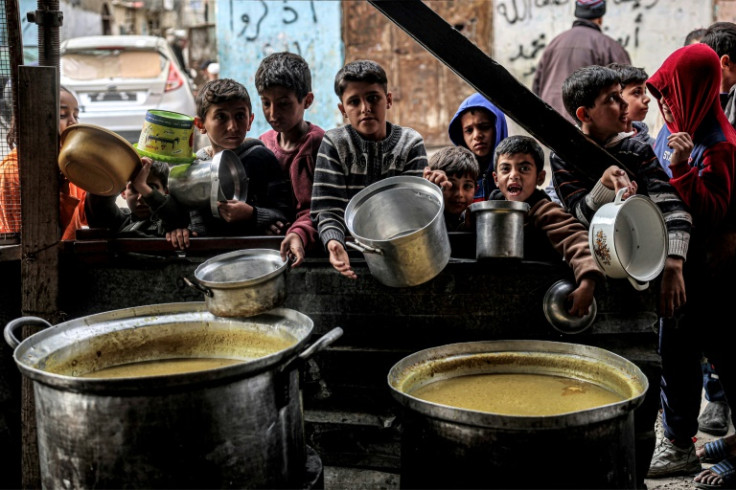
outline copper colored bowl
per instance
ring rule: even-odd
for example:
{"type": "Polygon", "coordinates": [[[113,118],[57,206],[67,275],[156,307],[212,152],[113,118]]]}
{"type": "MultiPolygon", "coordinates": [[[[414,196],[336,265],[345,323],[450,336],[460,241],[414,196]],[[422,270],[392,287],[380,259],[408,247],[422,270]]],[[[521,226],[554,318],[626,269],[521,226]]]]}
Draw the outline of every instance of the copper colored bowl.
{"type": "Polygon", "coordinates": [[[141,166],[140,158],[132,145],[119,135],[102,127],[90,124],[77,124],[67,127],[60,136],[61,147],[58,159],[58,164],[61,171],[71,182],[88,192],[96,195],[107,196],[117,195],[124,190],[128,182],[141,166]]]}

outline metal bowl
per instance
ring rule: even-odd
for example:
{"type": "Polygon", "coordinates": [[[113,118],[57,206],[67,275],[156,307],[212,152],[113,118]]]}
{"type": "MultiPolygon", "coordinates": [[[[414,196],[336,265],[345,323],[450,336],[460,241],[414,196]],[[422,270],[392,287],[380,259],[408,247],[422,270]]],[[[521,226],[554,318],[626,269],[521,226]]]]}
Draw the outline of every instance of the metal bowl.
{"type": "Polygon", "coordinates": [[[545,317],[552,327],[561,332],[567,334],[574,334],[583,332],[591,326],[595,319],[597,312],[597,305],[594,298],[592,302],[589,313],[581,317],[571,315],[568,310],[569,307],[567,298],[571,292],[575,289],[575,285],[567,280],[563,279],[554,283],[547,291],[543,300],[543,309],[545,317]]]}

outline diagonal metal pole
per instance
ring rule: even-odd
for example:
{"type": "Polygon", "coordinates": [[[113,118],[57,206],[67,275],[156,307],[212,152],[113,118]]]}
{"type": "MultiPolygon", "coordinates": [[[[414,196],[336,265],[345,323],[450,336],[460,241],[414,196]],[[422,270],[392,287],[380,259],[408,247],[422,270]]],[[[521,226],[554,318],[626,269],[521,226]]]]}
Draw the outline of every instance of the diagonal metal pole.
{"type": "Polygon", "coordinates": [[[591,180],[598,180],[607,166],[616,165],[626,169],[618,160],[575,127],[554,109],[540,99],[503,67],[495,61],[420,0],[368,0],[372,5],[422,46],[541,142],[552,149],[565,161],[591,180]]]}

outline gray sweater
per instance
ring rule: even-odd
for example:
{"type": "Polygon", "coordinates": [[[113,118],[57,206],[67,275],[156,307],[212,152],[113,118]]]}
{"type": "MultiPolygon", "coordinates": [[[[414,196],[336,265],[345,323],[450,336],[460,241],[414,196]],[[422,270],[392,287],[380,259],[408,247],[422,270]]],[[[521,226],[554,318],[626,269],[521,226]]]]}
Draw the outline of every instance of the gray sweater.
{"type": "Polygon", "coordinates": [[[346,232],[344,216],[345,209],[351,198],[364,188],[385,178],[400,175],[422,176],[423,169],[428,163],[425,146],[421,135],[413,129],[401,127],[387,122],[387,137],[381,141],[370,141],[363,139],[353,127],[348,125],[327,131],[320,146],[316,163],[312,197],[311,216],[317,226],[320,238],[325,247],[330,240],[335,239],[344,245],[346,232]]]}

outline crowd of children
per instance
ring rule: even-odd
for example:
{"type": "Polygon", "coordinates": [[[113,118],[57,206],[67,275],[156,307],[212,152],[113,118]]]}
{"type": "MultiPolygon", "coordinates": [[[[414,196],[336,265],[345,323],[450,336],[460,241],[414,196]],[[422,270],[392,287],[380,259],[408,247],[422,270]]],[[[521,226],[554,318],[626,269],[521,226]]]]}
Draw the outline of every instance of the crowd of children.
{"type": "MultiPolygon", "coordinates": [[[[736,114],[733,101],[736,83],[736,24],[716,23],[703,33],[703,43],[688,44],[671,54],[651,77],[641,68],[619,63],[583,66],[567,76],[560,88],[566,112],[584,134],[619,160],[592,179],[554,153],[550,155],[554,196],[542,190],[546,177],[543,148],[530,136],[509,135],[504,113],[478,92],[464,100],[447,126],[451,144],[429,156],[419,132],[388,121],[393,99],[383,67],[371,60],[350,61],[335,74],[334,89],[345,124],[326,131],[304,117],[314,100],[310,69],[303,57],[285,51],[265,56],[254,75],[265,119],[272,128],[257,138],[247,137],[254,119],[249,91],[239,82],[225,77],[207,81],[198,92],[194,125],[210,142],[195,155],[205,162],[223,150],[232,150],[242,162],[247,178],[248,198],[219,201],[217,218],[207,211],[182,209],[168,193],[168,165],[147,158],[122,193],[129,209],[119,209],[114,198],[87,194],[64,181],[61,189],[62,237],[69,240],[80,226],[105,227],[125,236],[163,236],[179,249],[188,247],[192,236],[280,235],[282,257],[298,267],[312,251],[322,249],[337,272],[350,279],[357,279],[346,248],[345,208],[351,198],[364,188],[384,178],[400,175],[423,177],[443,188],[446,229],[474,231],[468,206],[477,200],[500,199],[529,203],[525,224],[525,258],[566,262],[577,284],[570,296],[570,312],[581,317],[589,312],[597,285],[605,279],[590,254],[587,229],[596,212],[622,189],[624,199],[635,194],[647,195],[660,209],[668,231],[668,254],[658,286],[662,380],[654,401],[662,405],[665,437],[655,451],[653,440],[637,442],[637,484],[643,484],[643,479],[699,471],[707,458],[724,461],[694,477],[696,486],[715,488],[736,484],[736,439],[728,438],[696,450],[691,440],[698,428],[702,376],[699,365],[704,354],[717,369],[726,398],[736,390],[736,364],[724,339],[728,304],[735,291],[730,278],[736,266],[736,206],[733,193],[736,164],[736,132],[726,114],[736,114]],[[644,122],[651,97],[657,100],[664,124],[654,139],[644,122]]],[[[19,213],[3,203],[19,193],[16,149],[0,165],[15,171],[0,173],[0,234],[19,231],[19,213]]],[[[74,95],[62,87],[60,130],[76,122],[78,104],[74,95]]],[[[655,420],[637,418],[636,426],[653,425],[655,420]]]]}

